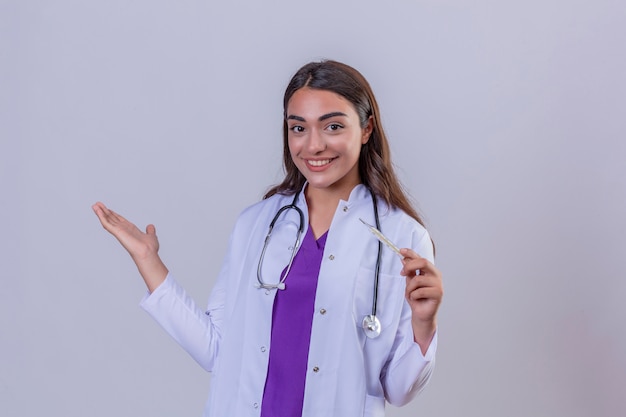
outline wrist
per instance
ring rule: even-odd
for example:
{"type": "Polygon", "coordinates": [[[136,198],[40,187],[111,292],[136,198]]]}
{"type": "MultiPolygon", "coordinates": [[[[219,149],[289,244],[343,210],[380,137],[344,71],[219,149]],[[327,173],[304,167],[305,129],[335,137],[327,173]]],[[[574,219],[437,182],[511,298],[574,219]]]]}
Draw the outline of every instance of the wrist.
{"type": "Polygon", "coordinates": [[[412,320],[412,326],[413,330],[414,340],[420,347],[423,355],[425,354],[436,332],[437,326],[436,320],[434,319],[426,321],[418,320],[412,320]]]}
{"type": "Polygon", "coordinates": [[[166,278],[169,271],[156,252],[153,256],[149,256],[141,259],[134,259],[137,267],[150,293],[152,293],[166,278]]]}

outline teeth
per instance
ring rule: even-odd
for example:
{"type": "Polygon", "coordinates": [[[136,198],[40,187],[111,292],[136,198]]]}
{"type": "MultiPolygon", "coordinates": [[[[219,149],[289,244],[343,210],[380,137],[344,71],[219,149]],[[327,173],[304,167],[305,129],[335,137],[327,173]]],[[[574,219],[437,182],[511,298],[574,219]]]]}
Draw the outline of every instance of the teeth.
{"type": "Polygon", "coordinates": [[[330,163],[331,160],[329,159],[325,160],[309,160],[308,163],[313,166],[317,166],[317,167],[325,165],[329,163],[330,163]]]}

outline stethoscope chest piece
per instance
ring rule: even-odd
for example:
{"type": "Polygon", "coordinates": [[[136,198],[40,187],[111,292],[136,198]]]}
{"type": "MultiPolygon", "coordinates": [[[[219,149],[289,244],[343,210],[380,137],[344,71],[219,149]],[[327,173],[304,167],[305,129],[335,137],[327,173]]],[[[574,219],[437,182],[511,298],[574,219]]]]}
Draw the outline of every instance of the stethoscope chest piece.
{"type": "Polygon", "coordinates": [[[374,315],[370,314],[365,316],[362,322],[362,326],[364,330],[365,334],[368,338],[375,338],[379,336],[381,332],[381,324],[378,318],[374,315]]]}

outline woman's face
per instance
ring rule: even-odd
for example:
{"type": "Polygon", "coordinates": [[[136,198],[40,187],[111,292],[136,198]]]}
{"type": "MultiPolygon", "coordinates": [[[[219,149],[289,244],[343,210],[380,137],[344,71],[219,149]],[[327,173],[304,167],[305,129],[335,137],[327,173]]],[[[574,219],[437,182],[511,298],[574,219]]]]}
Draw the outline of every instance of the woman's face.
{"type": "Polygon", "coordinates": [[[359,118],[352,104],[341,96],[331,91],[312,89],[305,87],[296,91],[289,100],[287,108],[288,145],[293,162],[309,183],[309,188],[337,191],[343,194],[349,193],[360,181],[358,170],[358,161],[362,145],[366,143],[371,133],[371,119],[365,129],[361,129],[359,118]]]}

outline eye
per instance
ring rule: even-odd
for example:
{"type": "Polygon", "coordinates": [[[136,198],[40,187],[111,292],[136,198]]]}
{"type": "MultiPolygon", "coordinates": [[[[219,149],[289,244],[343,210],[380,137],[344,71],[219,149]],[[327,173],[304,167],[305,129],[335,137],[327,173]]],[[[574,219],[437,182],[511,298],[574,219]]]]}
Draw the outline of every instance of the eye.
{"type": "Polygon", "coordinates": [[[328,130],[333,131],[337,131],[343,128],[344,127],[340,124],[336,123],[333,123],[327,126],[327,128],[328,130]]]}
{"type": "Polygon", "coordinates": [[[297,133],[302,133],[304,131],[304,127],[303,127],[299,125],[294,125],[289,128],[292,132],[297,133]]]}

